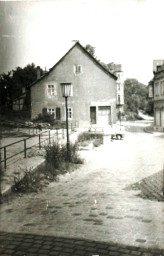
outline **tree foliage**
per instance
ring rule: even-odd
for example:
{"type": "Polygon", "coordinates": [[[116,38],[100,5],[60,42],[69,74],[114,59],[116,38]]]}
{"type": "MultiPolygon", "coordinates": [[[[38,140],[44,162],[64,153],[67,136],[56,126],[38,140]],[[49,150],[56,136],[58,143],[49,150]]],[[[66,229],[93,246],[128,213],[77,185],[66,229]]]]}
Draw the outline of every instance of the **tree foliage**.
{"type": "Polygon", "coordinates": [[[85,48],[91,55],[95,57],[95,47],[94,47],[89,44],[87,44],[85,48]]]}
{"type": "MultiPolygon", "coordinates": [[[[10,71],[6,74],[4,73],[0,75],[0,106],[4,106],[4,105],[10,108],[13,100],[14,99],[22,94],[22,88],[24,87],[26,88],[33,82],[37,79],[37,68],[34,63],[30,64],[29,64],[23,68],[19,67],[15,68],[14,70],[10,71]]],[[[41,75],[43,72],[43,70],[41,70],[41,75]]]]}
{"type": "MultiPolygon", "coordinates": [[[[141,110],[146,113],[150,115],[153,115],[153,102],[148,99],[148,87],[141,83],[136,79],[126,79],[124,83],[124,101],[125,103],[124,108],[125,114],[129,112],[133,112],[135,115],[136,116],[138,115],[138,111],[141,110]]],[[[96,58],[99,63],[106,69],[110,72],[113,73],[115,64],[112,62],[106,64],[100,60],[95,56],[95,47],[89,44],[87,44],[85,48],[92,56],[96,58]]]]}
{"type": "Polygon", "coordinates": [[[141,110],[146,113],[152,115],[153,113],[153,103],[149,101],[148,96],[148,87],[143,84],[139,82],[135,79],[126,79],[124,83],[124,99],[125,103],[124,107],[125,113],[128,112],[138,113],[139,110],[141,110]]]}

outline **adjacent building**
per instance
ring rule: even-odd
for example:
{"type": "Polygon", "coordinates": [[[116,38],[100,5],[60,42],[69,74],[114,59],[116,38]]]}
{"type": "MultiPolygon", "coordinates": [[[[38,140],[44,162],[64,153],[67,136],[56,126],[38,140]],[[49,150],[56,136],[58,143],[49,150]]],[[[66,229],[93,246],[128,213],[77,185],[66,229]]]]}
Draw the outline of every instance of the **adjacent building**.
{"type": "Polygon", "coordinates": [[[155,60],[153,64],[153,68],[154,76],[153,80],[149,85],[149,96],[154,98],[154,126],[155,130],[162,131],[164,131],[164,60],[155,60]]]}

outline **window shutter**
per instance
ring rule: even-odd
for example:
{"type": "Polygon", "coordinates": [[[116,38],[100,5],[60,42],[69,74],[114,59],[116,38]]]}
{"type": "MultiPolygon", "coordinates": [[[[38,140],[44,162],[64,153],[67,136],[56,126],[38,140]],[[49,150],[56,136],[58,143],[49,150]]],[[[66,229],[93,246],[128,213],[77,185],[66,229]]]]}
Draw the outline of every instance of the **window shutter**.
{"type": "Polygon", "coordinates": [[[42,114],[45,115],[47,114],[47,108],[43,108],[42,110],[42,114]]]}
{"type": "Polygon", "coordinates": [[[56,119],[58,120],[62,119],[61,118],[60,108],[56,108],[56,119]]]}

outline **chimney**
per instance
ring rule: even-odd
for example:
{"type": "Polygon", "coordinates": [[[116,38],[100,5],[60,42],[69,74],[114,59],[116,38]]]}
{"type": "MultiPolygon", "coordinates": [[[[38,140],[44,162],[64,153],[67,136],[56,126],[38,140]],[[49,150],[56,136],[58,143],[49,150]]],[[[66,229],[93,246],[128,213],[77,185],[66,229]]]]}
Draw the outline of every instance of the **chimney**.
{"type": "Polygon", "coordinates": [[[37,66],[37,80],[41,77],[41,73],[40,66],[37,66]]]}
{"type": "Polygon", "coordinates": [[[74,45],[78,42],[80,41],[78,40],[72,40],[72,45],[74,45]]]}

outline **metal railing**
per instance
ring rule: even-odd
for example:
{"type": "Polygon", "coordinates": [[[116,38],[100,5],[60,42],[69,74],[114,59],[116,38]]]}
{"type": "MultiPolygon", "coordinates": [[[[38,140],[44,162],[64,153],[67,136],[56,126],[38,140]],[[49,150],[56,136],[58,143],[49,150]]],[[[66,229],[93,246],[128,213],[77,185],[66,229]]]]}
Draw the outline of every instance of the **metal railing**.
{"type": "MultiPolygon", "coordinates": [[[[37,135],[28,137],[4,146],[2,147],[0,147],[0,152],[1,156],[0,161],[0,166],[3,162],[5,170],[7,166],[7,161],[12,158],[13,158],[18,155],[23,153],[25,159],[27,156],[27,150],[28,150],[34,147],[38,146],[39,149],[41,149],[43,143],[47,141],[49,145],[52,141],[52,137],[54,142],[54,139],[55,137],[58,143],[59,135],[59,129],[55,129],[54,131],[53,129],[53,138],[50,129],[46,131],[38,133],[37,135]],[[7,153],[10,153],[8,149],[7,151],[8,148],[13,146],[17,144],[21,144],[19,146],[20,149],[19,152],[12,154],[11,153],[8,157],[7,153]],[[32,145],[28,146],[27,143],[27,142],[31,140],[32,145]],[[34,144],[33,142],[32,144],[32,140],[35,140],[34,144]],[[37,144],[36,142],[37,139],[37,144]]],[[[61,133],[60,134],[62,139],[66,138],[65,137],[65,129],[60,129],[61,133]]]]}

